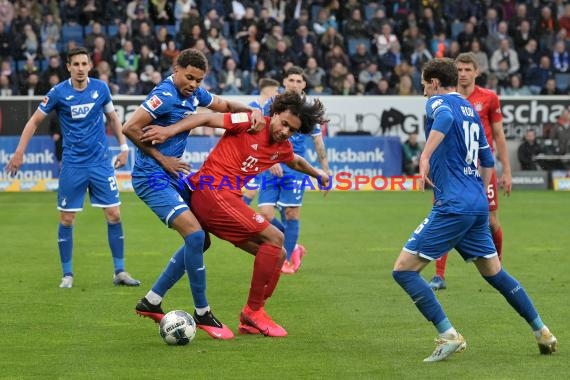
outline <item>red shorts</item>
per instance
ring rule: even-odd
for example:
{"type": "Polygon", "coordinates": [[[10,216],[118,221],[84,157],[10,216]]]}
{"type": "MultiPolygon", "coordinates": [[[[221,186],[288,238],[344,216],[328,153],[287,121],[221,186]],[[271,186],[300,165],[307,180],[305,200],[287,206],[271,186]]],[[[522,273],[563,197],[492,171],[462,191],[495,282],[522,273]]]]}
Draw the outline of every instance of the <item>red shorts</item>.
{"type": "Polygon", "coordinates": [[[499,190],[497,180],[497,175],[496,170],[493,170],[488,188],[486,190],[487,198],[489,205],[489,211],[496,211],[498,208],[498,192],[499,190]]]}
{"type": "Polygon", "coordinates": [[[270,224],[266,221],[264,217],[257,213],[244,203],[241,195],[230,191],[210,189],[205,188],[201,190],[196,190],[192,192],[191,201],[191,209],[194,214],[200,223],[203,229],[211,233],[220,238],[236,245],[254,237],[267,228],[270,224]]]}

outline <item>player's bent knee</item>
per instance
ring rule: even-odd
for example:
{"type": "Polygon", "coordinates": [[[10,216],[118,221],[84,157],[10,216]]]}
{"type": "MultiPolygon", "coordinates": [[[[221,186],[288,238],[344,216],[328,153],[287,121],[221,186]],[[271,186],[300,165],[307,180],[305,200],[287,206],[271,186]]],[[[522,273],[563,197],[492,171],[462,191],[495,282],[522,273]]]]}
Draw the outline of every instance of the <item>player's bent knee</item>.
{"type": "Polygon", "coordinates": [[[120,222],[120,210],[118,206],[113,207],[105,208],[104,211],[105,216],[108,222],[112,224],[115,224],[120,222]]]}
{"type": "Polygon", "coordinates": [[[287,207],[285,210],[285,218],[288,220],[298,220],[300,217],[300,207],[287,207]]]}
{"type": "Polygon", "coordinates": [[[72,212],[61,212],[60,215],[60,223],[63,225],[68,227],[73,225],[75,220],[76,213],[72,212]]]}

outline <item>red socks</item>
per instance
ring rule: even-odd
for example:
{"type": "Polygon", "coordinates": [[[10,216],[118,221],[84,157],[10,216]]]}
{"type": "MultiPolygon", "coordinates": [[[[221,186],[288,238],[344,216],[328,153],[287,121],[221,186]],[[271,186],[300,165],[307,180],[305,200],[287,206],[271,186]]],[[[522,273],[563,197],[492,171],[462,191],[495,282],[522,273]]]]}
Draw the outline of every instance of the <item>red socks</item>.
{"type": "Polygon", "coordinates": [[[252,310],[258,310],[264,306],[266,293],[271,294],[276,286],[279,276],[275,276],[276,270],[280,270],[280,265],[282,254],[282,248],[268,243],[265,243],[260,245],[255,258],[249,295],[248,297],[247,304],[252,310]]]}
{"type": "Polygon", "coordinates": [[[438,259],[437,259],[435,263],[436,267],[436,275],[442,278],[444,278],[445,271],[447,258],[448,258],[448,253],[445,253],[445,254],[438,259]]]}
{"type": "Polygon", "coordinates": [[[502,247],[503,235],[502,228],[500,227],[494,231],[492,231],[492,238],[494,243],[497,250],[499,260],[502,262],[502,247]]]}

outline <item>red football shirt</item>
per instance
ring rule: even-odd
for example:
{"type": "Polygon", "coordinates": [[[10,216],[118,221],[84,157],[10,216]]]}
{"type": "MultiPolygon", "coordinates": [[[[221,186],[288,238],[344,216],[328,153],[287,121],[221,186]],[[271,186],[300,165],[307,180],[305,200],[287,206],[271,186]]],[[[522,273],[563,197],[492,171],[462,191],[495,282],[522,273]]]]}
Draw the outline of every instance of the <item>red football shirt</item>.
{"type": "Polygon", "coordinates": [[[486,136],[491,149],[494,149],[492,123],[498,122],[503,119],[499,99],[496,93],[492,91],[479,86],[475,86],[474,90],[467,99],[478,113],[483,124],[486,136]]]}
{"type": "Polygon", "coordinates": [[[210,184],[214,189],[231,191],[241,194],[241,189],[251,178],[268,169],[276,163],[293,161],[294,157],[292,145],[288,140],[281,143],[270,144],[270,117],[266,117],[266,127],[261,131],[255,134],[246,132],[251,126],[251,114],[245,113],[226,113],[224,117],[224,124],[226,131],[198,172],[189,178],[191,184],[197,189],[207,186],[206,183],[210,184]]]}

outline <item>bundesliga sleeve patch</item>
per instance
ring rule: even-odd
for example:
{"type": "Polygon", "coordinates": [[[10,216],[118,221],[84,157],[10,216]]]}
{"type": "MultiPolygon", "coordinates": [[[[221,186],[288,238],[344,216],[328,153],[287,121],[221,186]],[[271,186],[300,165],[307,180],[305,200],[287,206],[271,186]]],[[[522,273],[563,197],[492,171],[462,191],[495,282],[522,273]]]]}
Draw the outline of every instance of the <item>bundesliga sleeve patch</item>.
{"type": "Polygon", "coordinates": [[[246,113],[234,113],[232,114],[231,115],[231,120],[232,124],[236,124],[248,122],[249,120],[248,114],[246,113]]]}
{"type": "Polygon", "coordinates": [[[155,95],[146,101],[147,106],[153,111],[160,107],[161,106],[163,102],[161,100],[158,96],[155,95]]]}
{"type": "Polygon", "coordinates": [[[46,107],[49,101],[49,97],[47,96],[45,96],[42,101],[41,104],[41,105],[45,107],[45,105],[46,107]]]}

